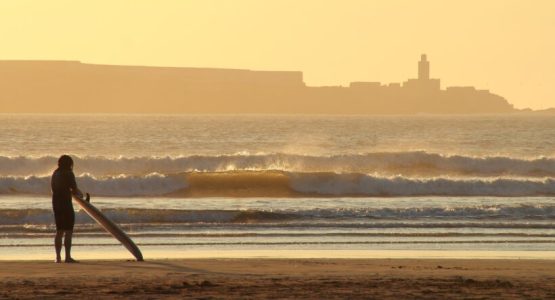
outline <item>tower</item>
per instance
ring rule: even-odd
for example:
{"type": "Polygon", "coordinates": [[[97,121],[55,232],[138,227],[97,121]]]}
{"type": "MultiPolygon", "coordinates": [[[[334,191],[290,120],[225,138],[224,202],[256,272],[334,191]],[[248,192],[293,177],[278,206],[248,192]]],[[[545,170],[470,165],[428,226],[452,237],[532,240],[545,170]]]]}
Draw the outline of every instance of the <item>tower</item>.
{"type": "Polygon", "coordinates": [[[429,62],[427,59],[427,58],[426,54],[422,54],[421,57],[421,59],[418,64],[418,79],[421,80],[428,80],[430,79],[429,70],[429,62]]]}

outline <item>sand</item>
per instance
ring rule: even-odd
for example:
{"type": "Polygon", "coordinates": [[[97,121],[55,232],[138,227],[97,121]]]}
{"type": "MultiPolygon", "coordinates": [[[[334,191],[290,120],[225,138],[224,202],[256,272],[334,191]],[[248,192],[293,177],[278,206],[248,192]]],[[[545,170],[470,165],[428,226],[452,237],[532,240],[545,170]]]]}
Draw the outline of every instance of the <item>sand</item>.
{"type": "Polygon", "coordinates": [[[218,299],[222,298],[239,299],[384,299],[555,299],[555,260],[500,260],[436,259],[188,259],[184,260],[154,260],[145,262],[85,260],[78,264],[56,264],[44,261],[0,261],[0,298],[37,299],[85,299],[89,298],[178,299],[218,299]]]}

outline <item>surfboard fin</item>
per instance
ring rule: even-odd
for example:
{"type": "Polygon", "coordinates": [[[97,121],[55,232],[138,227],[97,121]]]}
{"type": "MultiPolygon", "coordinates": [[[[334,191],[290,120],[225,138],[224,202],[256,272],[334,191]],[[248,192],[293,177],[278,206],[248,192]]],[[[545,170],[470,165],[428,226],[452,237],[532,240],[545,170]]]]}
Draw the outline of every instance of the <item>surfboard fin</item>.
{"type": "Polygon", "coordinates": [[[85,201],[90,203],[90,194],[88,193],[86,193],[86,196],[85,201]]]}

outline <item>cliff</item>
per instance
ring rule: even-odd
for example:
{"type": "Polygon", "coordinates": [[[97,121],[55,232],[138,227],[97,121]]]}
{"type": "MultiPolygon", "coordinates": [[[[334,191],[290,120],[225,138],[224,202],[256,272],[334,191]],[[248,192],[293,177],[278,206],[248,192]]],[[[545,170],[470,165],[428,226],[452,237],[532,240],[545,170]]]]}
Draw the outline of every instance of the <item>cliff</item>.
{"type": "Polygon", "coordinates": [[[261,71],[222,69],[121,66],[86,64],[75,61],[0,61],[0,112],[9,113],[271,113],[374,114],[451,113],[504,113],[516,111],[505,99],[487,91],[477,90],[471,87],[439,89],[439,80],[429,79],[414,79],[401,84],[384,85],[364,82],[353,83],[348,87],[309,87],[304,84],[302,72],[261,71]]]}

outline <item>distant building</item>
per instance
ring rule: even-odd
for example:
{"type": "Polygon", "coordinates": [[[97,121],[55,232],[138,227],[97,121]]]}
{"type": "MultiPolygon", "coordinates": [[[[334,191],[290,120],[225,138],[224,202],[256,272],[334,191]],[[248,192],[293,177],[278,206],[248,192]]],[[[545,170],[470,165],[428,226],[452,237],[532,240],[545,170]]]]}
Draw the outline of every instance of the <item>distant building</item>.
{"type": "Polygon", "coordinates": [[[356,99],[365,99],[376,113],[503,113],[515,111],[513,107],[505,99],[486,90],[479,90],[473,87],[449,87],[445,90],[441,89],[440,79],[430,78],[430,63],[426,54],[422,54],[418,66],[418,78],[409,79],[401,84],[397,83],[391,83],[384,85],[378,82],[351,82],[350,87],[350,95],[356,99]],[[395,109],[391,106],[395,102],[395,109]]]}
{"type": "Polygon", "coordinates": [[[418,64],[418,79],[424,81],[429,80],[430,78],[429,72],[430,68],[429,61],[427,61],[427,57],[426,54],[423,54],[422,53],[420,62],[418,64]]]}
{"type": "Polygon", "coordinates": [[[373,90],[377,89],[381,87],[381,83],[379,82],[351,82],[349,87],[353,89],[360,89],[373,90]]]}
{"type": "Polygon", "coordinates": [[[427,58],[426,54],[422,54],[421,59],[418,64],[418,79],[409,79],[403,83],[403,87],[407,88],[413,92],[427,93],[434,92],[438,92],[440,89],[440,79],[430,79],[430,64],[427,58]]]}

